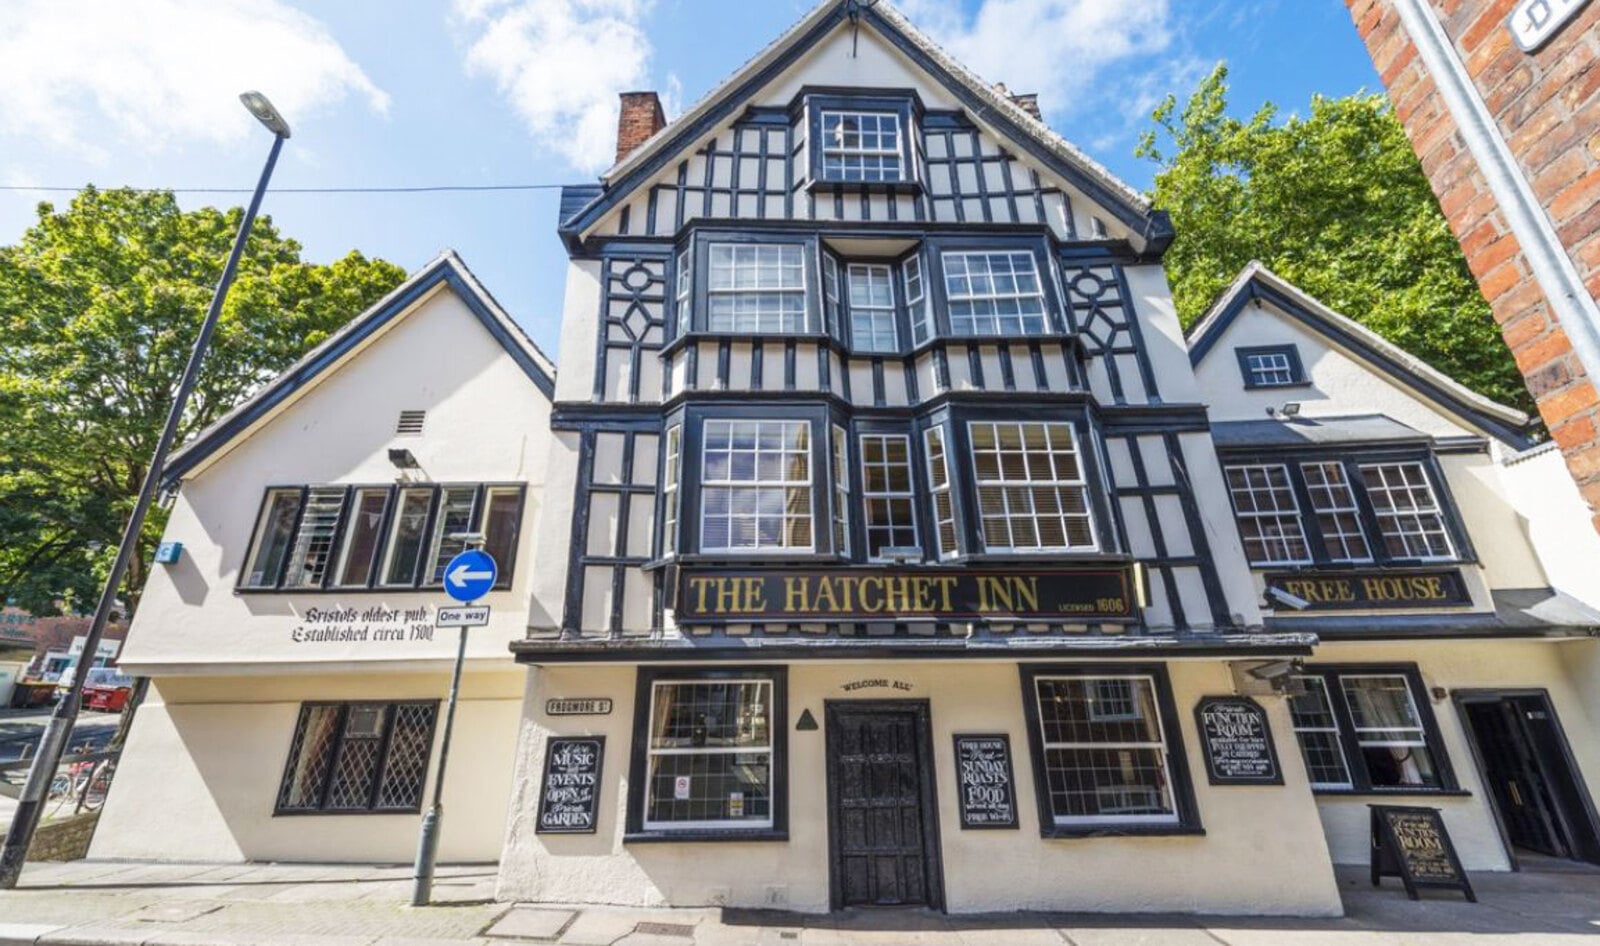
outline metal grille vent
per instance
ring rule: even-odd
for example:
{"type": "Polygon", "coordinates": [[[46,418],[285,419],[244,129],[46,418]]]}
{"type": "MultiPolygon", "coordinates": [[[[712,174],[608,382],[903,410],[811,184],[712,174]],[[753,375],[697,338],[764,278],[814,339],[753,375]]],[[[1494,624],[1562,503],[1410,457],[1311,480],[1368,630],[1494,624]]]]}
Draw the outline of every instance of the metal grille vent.
{"type": "Polygon", "coordinates": [[[426,410],[402,410],[399,414],[396,430],[396,435],[413,436],[420,436],[423,432],[426,416],[426,410]]]}

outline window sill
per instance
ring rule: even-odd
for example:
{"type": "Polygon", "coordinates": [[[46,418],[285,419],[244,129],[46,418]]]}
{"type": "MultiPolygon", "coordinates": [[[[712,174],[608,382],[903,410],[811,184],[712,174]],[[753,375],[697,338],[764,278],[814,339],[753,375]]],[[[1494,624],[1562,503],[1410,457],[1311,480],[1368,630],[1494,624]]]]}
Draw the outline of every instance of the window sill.
{"type": "Polygon", "coordinates": [[[1285,389],[1308,388],[1312,387],[1312,382],[1308,380],[1299,380],[1293,382],[1268,384],[1245,382],[1244,387],[1247,390],[1264,390],[1285,389]]]}
{"type": "Polygon", "coordinates": [[[809,192],[842,190],[852,193],[858,193],[864,189],[869,193],[919,195],[923,190],[923,185],[917,180],[885,181],[853,181],[822,178],[814,178],[804,185],[804,190],[809,192]]]}
{"type": "Polygon", "coordinates": [[[811,564],[846,564],[850,561],[843,556],[831,553],[799,552],[795,553],[775,552],[764,552],[751,550],[703,553],[684,553],[670,560],[684,566],[749,566],[811,564]]]}
{"type": "MultiPolygon", "coordinates": [[[[443,595],[443,588],[439,586],[398,586],[382,587],[350,586],[348,587],[314,588],[233,588],[234,595],[332,595],[336,594],[355,595],[396,594],[430,594],[443,595]]],[[[486,595],[511,590],[509,585],[495,585],[486,595]]]]}
{"type": "Polygon", "coordinates": [[[1172,824],[1151,824],[1105,825],[1075,826],[1047,825],[1041,829],[1040,836],[1045,839],[1079,839],[1129,837],[1182,836],[1196,837],[1206,835],[1205,829],[1198,825],[1172,824]]]}
{"type": "Polygon", "coordinates": [[[627,832],[623,838],[623,843],[652,843],[675,842],[699,843],[754,842],[786,842],[790,839],[787,830],[771,829],[728,829],[724,830],[708,829],[696,829],[681,831],[648,830],[627,832]]]}
{"type": "Polygon", "coordinates": [[[1419,796],[1438,797],[1472,797],[1473,793],[1465,789],[1453,788],[1432,789],[1419,787],[1388,789],[1377,788],[1363,789],[1313,789],[1313,794],[1317,796],[1382,798],[1419,796]]]}
{"type": "Polygon", "coordinates": [[[415,816],[423,810],[419,807],[404,809],[305,810],[275,810],[271,816],[296,818],[302,817],[343,816],[415,816]]]}

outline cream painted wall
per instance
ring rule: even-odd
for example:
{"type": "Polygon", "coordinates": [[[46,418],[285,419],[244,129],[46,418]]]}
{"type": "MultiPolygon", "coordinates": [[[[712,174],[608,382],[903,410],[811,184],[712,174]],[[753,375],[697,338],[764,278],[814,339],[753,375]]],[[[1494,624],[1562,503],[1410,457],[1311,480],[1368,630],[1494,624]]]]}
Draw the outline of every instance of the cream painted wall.
{"type": "Polygon", "coordinates": [[[635,671],[627,666],[547,667],[530,672],[509,830],[501,864],[499,899],[648,905],[713,903],[819,912],[829,909],[824,731],[794,732],[794,721],[807,709],[821,722],[826,700],[904,698],[930,700],[946,896],[951,912],[1024,909],[1186,911],[1336,915],[1341,908],[1313,800],[1300,767],[1284,701],[1265,701],[1287,777],[1282,787],[1216,787],[1206,784],[1191,712],[1199,696],[1231,692],[1225,662],[1199,661],[1169,664],[1178,717],[1206,836],[1041,840],[1017,664],[998,662],[803,663],[788,667],[789,835],[788,842],[623,844],[628,761],[632,745],[635,671]],[[534,829],[546,737],[553,735],[606,735],[598,833],[591,835],[537,835],[534,829]],[[1017,831],[962,831],[954,804],[953,733],[1007,731],[1012,741],[1021,825],[1017,831]],[[545,717],[545,698],[605,695],[615,701],[614,713],[603,717],[545,717]],[[911,690],[870,689],[846,692],[842,684],[867,677],[905,681],[911,690]]]}
{"type": "Polygon", "coordinates": [[[443,630],[428,640],[295,643],[290,637],[311,609],[427,608],[426,625],[432,624],[432,607],[448,602],[442,591],[240,594],[234,590],[266,487],[278,485],[396,482],[397,470],[386,457],[389,447],[405,447],[417,457],[427,482],[524,482],[527,494],[516,563],[511,590],[490,593],[483,601],[494,609],[491,626],[473,631],[468,655],[475,661],[509,664],[508,642],[522,635],[535,565],[535,542],[549,442],[549,402],[451,289],[440,287],[271,418],[185,480],[163,537],[185,545],[179,564],[154,568],[122,656],[123,667],[135,673],[242,672],[276,666],[448,662],[454,658],[455,634],[443,630]],[[422,437],[396,437],[393,432],[401,409],[427,409],[426,429],[422,437]]]}
{"type": "MultiPolygon", "coordinates": [[[[447,673],[363,675],[242,678],[156,678],[136,719],[90,851],[91,857],[205,861],[408,862],[415,856],[420,814],[274,816],[273,809],[302,700],[443,698],[449,688],[447,673]]],[[[465,674],[446,782],[440,851],[442,861],[485,862],[495,860],[502,844],[521,699],[520,671],[465,674]]],[[[442,707],[427,782],[430,799],[442,728],[442,707]]]]}
{"type": "MultiPolygon", "coordinates": [[[[1596,692],[1595,677],[1600,641],[1470,640],[1360,644],[1324,641],[1309,663],[1417,663],[1427,690],[1546,688],[1590,791],[1600,784],[1600,748],[1592,737],[1596,692]]],[[[1335,864],[1368,863],[1369,803],[1413,804],[1442,809],[1448,831],[1467,870],[1508,870],[1510,865],[1462,722],[1452,698],[1430,700],[1447,755],[1461,788],[1470,794],[1461,798],[1421,794],[1402,795],[1316,796],[1335,864]]]]}
{"type": "Polygon", "coordinates": [[[1507,458],[1500,470],[1507,499],[1515,507],[1520,527],[1537,551],[1551,585],[1600,610],[1600,581],[1596,580],[1600,555],[1600,535],[1593,526],[1589,511],[1563,461],[1560,449],[1548,443],[1524,455],[1507,458]]]}

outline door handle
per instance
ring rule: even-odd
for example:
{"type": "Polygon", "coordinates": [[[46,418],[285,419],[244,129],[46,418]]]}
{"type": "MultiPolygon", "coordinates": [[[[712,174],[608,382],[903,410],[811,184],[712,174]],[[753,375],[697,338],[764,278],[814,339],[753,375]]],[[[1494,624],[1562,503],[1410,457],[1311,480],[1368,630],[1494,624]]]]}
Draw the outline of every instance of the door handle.
{"type": "Polygon", "coordinates": [[[1514,803],[1517,807],[1523,807],[1524,803],[1517,783],[1513,781],[1507,783],[1508,790],[1514,803]]]}

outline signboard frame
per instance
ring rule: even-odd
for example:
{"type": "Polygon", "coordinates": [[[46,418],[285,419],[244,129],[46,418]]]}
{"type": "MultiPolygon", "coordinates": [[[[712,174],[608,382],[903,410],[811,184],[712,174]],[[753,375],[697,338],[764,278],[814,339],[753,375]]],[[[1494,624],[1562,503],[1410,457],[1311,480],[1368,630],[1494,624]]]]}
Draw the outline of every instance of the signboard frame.
{"type": "Polygon", "coordinates": [[[1371,815],[1371,849],[1370,878],[1373,886],[1377,887],[1385,876],[1399,877],[1409,898],[1420,901],[1420,889],[1459,890],[1469,902],[1476,903],[1477,899],[1445,825],[1440,808],[1369,804],[1371,815]],[[1391,814],[1419,816],[1431,823],[1455,878],[1451,880],[1420,878],[1414,873],[1414,863],[1405,855],[1406,848],[1401,845],[1390,818],[1391,814]]]}
{"type": "Polygon", "coordinates": [[[1358,610],[1366,611],[1445,609],[1467,607],[1472,604],[1471,594],[1459,569],[1400,570],[1390,569],[1351,571],[1308,570],[1304,571],[1270,572],[1262,576],[1267,589],[1276,588],[1306,602],[1305,608],[1295,608],[1268,595],[1274,611],[1297,613],[1358,610]],[[1410,583],[1437,581],[1441,595],[1434,598],[1392,598],[1372,597],[1364,590],[1369,582],[1393,582],[1410,583]]]}
{"type": "Polygon", "coordinates": [[[539,802],[535,812],[535,834],[597,834],[600,807],[600,798],[603,788],[603,773],[606,737],[602,735],[570,736],[551,735],[547,737],[543,770],[541,777],[539,802]],[[546,816],[550,811],[550,782],[558,749],[564,745],[585,743],[594,745],[593,783],[587,802],[588,827],[547,827],[545,823],[546,816]]]}
{"type": "Polygon", "coordinates": [[[956,801],[960,812],[960,827],[964,830],[995,830],[1018,829],[1020,825],[1018,811],[1015,770],[1009,737],[1009,733],[955,733],[953,737],[957,797],[956,801]],[[969,817],[972,810],[966,803],[965,788],[967,784],[962,767],[964,743],[979,741],[999,741],[1005,780],[1006,803],[1009,808],[1009,820],[975,822],[969,817]]]}
{"type": "Polygon", "coordinates": [[[601,716],[610,715],[615,707],[612,697],[553,697],[546,700],[545,711],[546,716],[586,716],[590,715],[601,716]]]}
{"type": "Polygon", "coordinates": [[[1264,708],[1250,696],[1203,696],[1197,702],[1194,709],[1197,730],[1209,784],[1223,786],[1269,785],[1284,785],[1284,778],[1269,719],[1264,708]],[[1260,724],[1260,739],[1264,742],[1265,756],[1270,768],[1270,776],[1243,776],[1226,774],[1218,769],[1215,746],[1216,740],[1208,729],[1206,713],[1208,708],[1219,704],[1237,704],[1245,706],[1260,724]]]}

